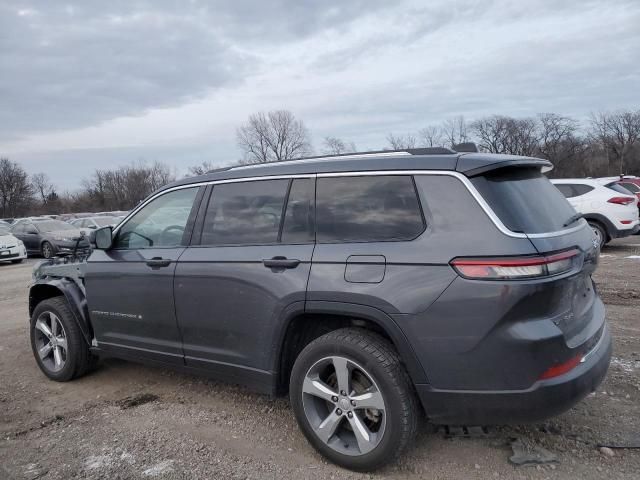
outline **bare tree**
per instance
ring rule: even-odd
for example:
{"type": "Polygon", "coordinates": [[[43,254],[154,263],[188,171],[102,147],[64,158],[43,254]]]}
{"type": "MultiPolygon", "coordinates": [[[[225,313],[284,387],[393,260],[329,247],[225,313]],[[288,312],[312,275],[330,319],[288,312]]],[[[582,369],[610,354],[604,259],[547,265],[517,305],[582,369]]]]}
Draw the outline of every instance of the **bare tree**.
{"type": "Polygon", "coordinates": [[[468,142],[467,128],[467,124],[463,116],[458,116],[444,121],[441,130],[444,137],[450,148],[462,143],[468,142]]]}
{"type": "Polygon", "coordinates": [[[353,153],[357,151],[355,143],[351,142],[347,142],[337,137],[328,136],[323,139],[323,153],[329,155],[336,155],[348,153],[353,153]]]}
{"type": "Polygon", "coordinates": [[[196,176],[203,175],[209,172],[215,168],[211,162],[207,161],[203,161],[201,164],[189,167],[187,176],[196,176]]]}
{"type": "Polygon", "coordinates": [[[535,119],[531,118],[526,118],[518,119],[510,118],[507,124],[506,149],[506,153],[525,156],[532,156],[536,153],[538,145],[538,138],[537,123],[535,119]]]}
{"type": "Polygon", "coordinates": [[[443,131],[441,127],[436,125],[431,125],[422,129],[418,132],[421,142],[421,146],[428,147],[435,147],[444,146],[445,142],[443,131]]]}
{"type": "Polygon", "coordinates": [[[309,132],[301,120],[297,120],[291,112],[284,110],[279,110],[266,113],[261,112],[251,115],[246,123],[238,128],[236,132],[238,145],[243,153],[243,163],[260,163],[299,158],[311,153],[312,151],[309,132]]]}
{"type": "Polygon", "coordinates": [[[415,148],[417,143],[416,138],[413,134],[409,133],[404,136],[396,136],[391,133],[387,135],[387,140],[390,146],[394,150],[400,150],[411,149],[415,148]]]}
{"type": "Polygon", "coordinates": [[[553,163],[555,167],[553,171],[553,176],[562,176],[575,169],[576,164],[581,162],[583,158],[580,158],[585,151],[585,142],[578,134],[578,122],[571,118],[553,113],[543,113],[538,116],[539,141],[538,146],[539,154],[553,163]]]}
{"type": "Polygon", "coordinates": [[[44,173],[36,173],[31,176],[31,183],[36,194],[39,198],[44,206],[51,194],[55,192],[54,186],[51,183],[48,176],[44,173]]]}
{"type": "Polygon", "coordinates": [[[618,163],[618,174],[625,174],[625,158],[629,151],[640,139],[640,110],[637,111],[601,112],[591,115],[592,136],[601,143],[607,152],[611,152],[614,158],[612,159],[618,163]]]}
{"type": "Polygon", "coordinates": [[[2,217],[11,217],[23,214],[30,210],[33,199],[33,190],[26,172],[20,165],[5,158],[0,158],[0,211],[2,217]]]}
{"type": "Polygon", "coordinates": [[[96,170],[93,176],[83,182],[86,195],[88,199],[85,209],[92,208],[103,210],[129,210],[150,194],[162,186],[174,180],[175,176],[169,167],[158,162],[148,165],[142,163],[125,166],[112,170],[96,170]]]}
{"type": "Polygon", "coordinates": [[[538,147],[538,128],[536,120],[532,118],[526,118],[518,119],[510,117],[498,115],[494,115],[476,120],[471,124],[471,128],[479,140],[479,145],[482,150],[492,153],[496,153],[531,156],[536,154],[538,147]]]}

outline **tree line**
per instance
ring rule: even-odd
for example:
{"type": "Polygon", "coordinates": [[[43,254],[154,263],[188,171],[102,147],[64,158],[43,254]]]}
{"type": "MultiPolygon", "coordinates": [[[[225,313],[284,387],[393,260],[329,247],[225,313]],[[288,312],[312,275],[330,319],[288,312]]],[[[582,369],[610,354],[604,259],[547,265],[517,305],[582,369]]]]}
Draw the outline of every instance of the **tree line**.
{"type": "MultiPolygon", "coordinates": [[[[415,131],[399,134],[391,132],[386,136],[386,143],[372,149],[399,150],[423,147],[443,147],[452,148],[461,143],[473,142],[484,152],[542,157],[549,160],[556,166],[549,176],[558,177],[593,177],[632,174],[640,175],[640,110],[593,113],[586,122],[554,113],[545,113],[530,117],[514,117],[493,114],[469,122],[462,116],[447,119],[440,123],[427,125],[415,131]]],[[[72,192],[60,192],[44,173],[29,174],[18,164],[7,158],[0,158],[0,218],[45,214],[129,210],[159,187],[178,178],[173,168],[160,162],[131,164],[110,169],[99,169],[81,182],[80,188],[72,192]]],[[[239,165],[288,160],[317,154],[333,155],[357,152],[357,146],[352,142],[338,136],[324,136],[319,151],[314,151],[310,130],[287,109],[253,114],[236,131],[236,141],[241,154],[239,165]]],[[[206,161],[188,168],[188,176],[199,175],[214,169],[213,162],[206,161]]]]}

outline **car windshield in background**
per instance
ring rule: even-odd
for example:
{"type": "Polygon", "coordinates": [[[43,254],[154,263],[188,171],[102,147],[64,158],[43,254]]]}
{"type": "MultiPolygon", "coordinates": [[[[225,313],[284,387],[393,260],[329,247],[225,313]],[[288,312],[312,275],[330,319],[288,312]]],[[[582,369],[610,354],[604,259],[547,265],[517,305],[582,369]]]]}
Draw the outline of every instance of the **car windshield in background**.
{"type": "Polygon", "coordinates": [[[575,211],[567,201],[561,192],[536,168],[504,168],[470,179],[474,185],[507,228],[514,232],[527,233],[541,233],[562,230],[568,219],[575,215],[575,211]]]}
{"type": "Polygon", "coordinates": [[[100,227],[103,227],[117,224],[119,220],[114,217],[108,217],[104,216],[106,217],[97,217],[93,218],[94,222],[100,227]]]}
{"type": "Polygon", "coordinates": [[[0,225],[0,236],[9,235],[11,235],[11,231],[10,228],[4,225],[0,225]]]}
{"type": "Polygon", "coordinates": [[[74,230],[77,228],[65,222],[54,220],[46,220],[44,221],[38,221],[33,223],[39,231],[44,233],[49,232],[55,231],[74,230]]]}

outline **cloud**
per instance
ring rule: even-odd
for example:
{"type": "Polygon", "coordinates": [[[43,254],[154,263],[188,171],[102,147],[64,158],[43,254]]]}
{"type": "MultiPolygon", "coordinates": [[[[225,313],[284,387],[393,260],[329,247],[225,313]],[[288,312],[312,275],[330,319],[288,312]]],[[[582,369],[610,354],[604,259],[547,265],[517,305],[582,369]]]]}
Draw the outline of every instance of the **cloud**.
{"type": "Polygon", "coordinates": [[[531,0],[523,3],[510,0],[405,0],[394,2],[377,0],[171,1],[116,0],[67,3],[7,0],[0,7],[0,154],[42,165],[60,165],[83,161],[87,166],[112,158],[115,164],[142,158],[163,158],[183,168],[199,155],[222,165],[236,159],[234,129],[253,112],[281,108],[290,109],[308,125],[318,143],[325,134],[354,140],[361,147],[382,148],[388,132],[403,133],[462,114],[471,119],[494,113],[522,116],[551,111],[583,118],[591,111],[639,107],[640,2],[636,0],[531,0]]]}
{"type": "Polygon", "coordinates": [[[56,2],[33,2],[28,6],[22,1],[4,3],[0,8],[0,28],[3,40],[0,44],[0,92],[4,105],[0,112],[0,138],[8,139],[27,134],[95,125],[114,118],[142,114],[152,108],[168,108],[196,100],[216,89],[241,85],[246,77],[258,72],[263,62],[257,52],[265,47],[276,48],[284,42],[306,37],[328,26],[335,28],[357,16],[369,2],[352,2],[345,6],[342,2],[288,1],[270,2],[237,0],[216,2],[126,1],[60,3],[56,2]]]}

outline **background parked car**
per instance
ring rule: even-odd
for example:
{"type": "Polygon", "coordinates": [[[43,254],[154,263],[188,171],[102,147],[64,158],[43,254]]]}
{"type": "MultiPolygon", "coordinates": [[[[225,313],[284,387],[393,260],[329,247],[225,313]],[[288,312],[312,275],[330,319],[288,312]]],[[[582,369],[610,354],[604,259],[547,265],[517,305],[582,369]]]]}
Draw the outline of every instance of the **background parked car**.
{"type": "MultiPolygon", "coordinates": [[[[27,251],[30,254],[40,254],[45,258],[50,258],[59,253],[72,253],[76,246],[77,240],[81,235],[80,230],[68,223],[57,220],[45,219],[47,220],[28,220],[22,221],[12,226],[11,231],[14,236],[23,241],[27,251]]],[[[78,245],[79,249],[84,250],[88,250],[90,246],[87,239],[82,239],[78,245]]]]}
{"type": "Polygon", "coordinates": [[[70,221],[69,223],[80,230],[86,234],[88,234],[88,229],[93,230],[103,227],[110,226],[114,226],[118,224],[120,220],[118,218],[110,216],[94,216],[96,217],[81,218],[70,221]]]}
{"type": "Polygon", "coordinates": [[[612,239],[632,235],[638,231],[640,223],[638,213],[638,199],[630,192],[623,187],[614,183],[608,186],[603,185],[598,179],[551,179],[552,183],[560,190],[577,212],[582,214],[591,227],[601,247],[612,239]]]}
{"type": "Polygon", "coordinates": [[[13,263],[19,263],[27,257],[26,249],[22,241],[17,238],[13,235],[9,226],[4,222],[0,222],[0,262],[10,261],[13,263]]]}

